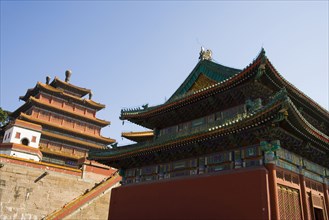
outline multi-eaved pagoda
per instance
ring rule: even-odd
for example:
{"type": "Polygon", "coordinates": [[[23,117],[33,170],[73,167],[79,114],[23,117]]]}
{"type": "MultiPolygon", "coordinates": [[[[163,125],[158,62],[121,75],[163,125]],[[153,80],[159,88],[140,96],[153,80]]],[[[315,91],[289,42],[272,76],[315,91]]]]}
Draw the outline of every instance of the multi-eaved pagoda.
{"type": "MultiPolygon", "coordinates": [[[[106,149],[108,145],[115,142],[113,139],[101,136],[100,132],[102,128],[110,124],[110,122],[96,118],[96,113],[106,106],[92,100],[92,94],[91,90],[76,86],[70,83],[71,72],[66,70],[66,75],[65,82],[56,77],[51,82],[49,77],[46,78],[46,83],[38,82],[34,88],[28,89],[25,95],[19,98],[26,102],[11,114],[11,118],[21,121],[35,124],[41,126],[41,136],[38,148],[42,154],[42,162],[47,162],[55,164],[79,168],[85,157],[87,157],[90,149],[106,149]],[[84,96],[90,96],[85,99],[84,96]]],[[[29,142],[33,142],[33,140],[26,140],[29,142]]]]}
{"type": "Polygon", "coordinates": [[[161,105],[151,107],[145,106],[137,109],[122,110],[120,118],[151,129],[147,132],[138,132],[124,133],[123,136],[139,143],[92,153],[91,158],[119,169],[123,178],[122,182],[123,186],[112,190],[110,219],[328,219],[329,202],[328,197],[329,171],[329,113],[283,78],[269,61],[263,49],[254,61],[242,70],[228,67],[212,62],[210,50],[200,52],[200,60],[187,78],[167,102],[161,105]]]}

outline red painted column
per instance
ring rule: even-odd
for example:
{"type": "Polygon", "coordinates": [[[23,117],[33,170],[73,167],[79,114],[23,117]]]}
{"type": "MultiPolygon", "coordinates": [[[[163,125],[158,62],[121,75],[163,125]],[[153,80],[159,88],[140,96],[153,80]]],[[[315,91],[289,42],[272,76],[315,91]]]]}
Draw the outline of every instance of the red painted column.
{"type": "Polygon", "coordinates": [[[324,194],[325,204],[326,202],[325,206],[326,204],[326,210],[328,214],[329,212],[329,200],[328,189],[328,185],[325,183],[323,183],[324,194]]]}
{"type": "Polygon", "coordinates": [[[306,188],[304,175],[300,174],[299,175],[300,184],[301,192],[302,201],[303,215],[305,220],[307,220],[309,215],[308,210],[308,205],[306,188]]]}
{"type": "Polygon", "coordinates": [[[269,177],[269,187],[270,201],[271,215],[271,219],[274,220],[280,220],[279,210],[278,195],[276,175],[276,165],[272,163],[268,163],[264,166],[267,168],[269,177]]]}

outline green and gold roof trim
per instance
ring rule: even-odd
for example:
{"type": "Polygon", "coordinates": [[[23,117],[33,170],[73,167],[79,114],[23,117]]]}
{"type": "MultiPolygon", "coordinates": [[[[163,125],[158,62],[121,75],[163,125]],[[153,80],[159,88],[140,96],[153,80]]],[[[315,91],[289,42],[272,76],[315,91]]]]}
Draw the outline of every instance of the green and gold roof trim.
{"type": "MultiPolygon", "coordinates": [[[[304,105],[308,110],[313,112],[314,115],[318,115],[320,121],[324,121],[325,124],[329,123],[329,112],[314,101],[282,77],[279,73],[273,66],[266,56],[265,51],[263,47],[257,58],[240,72],[227,78],[222,81],[212,85],[207,86],[199,90],[188,93],[180,99],[174,100],[165,103],[161,105],[150,107],[144,104],[143,108],[122,109],[120,119],[124,120],[128,120],[134,123],[139,124],[143,122],[142,126],[153,129],[154,125],[148,125],[145,121],[145,119],[167,112],[172,111],[197,101],[211,96],[217,93],[220,93],[242,84],[247,80],[252,80],[259,81],[261,78],[269,80],[271,84],[279,90],[281,88],[286,88],[294,102],[296,101],[303,106],[304,105]]],[[[204,62],[212,62],[207,60],[204,62]]]]}
{"type": "Polygon", "coordinates": [[[197,65],[192,71],[187,78],[171,97],[169,98],[167,102],[171,102],[185,97],[189,95],[193,94],[193,92],[190,92],[191,87],[195,84],[196,80],[201,76],[199,75],[203,75],[205,76],[216,83],[219,83],[228,79],[235,75],[240,74],[241,70],[228,67],[224,66],[208,60],[201,60],[197,65]]]}
{"type": "MultiPolygon", "coordinates": [[[[175,136],[163,139],[160,138],[150,143],[136,144],[103,151],[95,151],[91,152],[90,157],[97,160],[116,160],[121,158],[125,158],[142,154],[154,153],[162,150],[163,149],[186,145],[196,142],[214,138],[220,136],[224,136],[257,127],[268,122],[279,122],[287,119],[287,115],[283,114],[287,111],[298,112],[298,111],[288,96],[286,89],[283,89],[272,98],[271,101],[260,109],[249,113],[243,117],[237,118],[232,118],[231,120],[224,123],[210,126],[208,128],[197,133],[191,133],[185,136],[177,137],[175,136]]],[[[301,114],[295,113],[293,117],[297,117],[301,128],[303,128],[301,132],[308,137],[312,136],[311,140],[320,145],[327,151],[329,151],[329,137],[321,132],[310,126],[302,116],[301,114]]]]}
{"type": "Polygon", "coordinates": [[[264,49],[262,49],[256,59],[250,64],[242,70],[235,69],[228,67],[226,67],[208,60],[201,60],[194,69],[188,77],[180,87],[168,101],[163,104],[155,106],[149,107],[145,105],[141,107],[133,108],[122,109],[120,119],[124,120],[132,117],[136,117],[158,113],[162,111],[168,111],[172,110],[177,107],[184,105],[188,103],[193,99],[197,99],[206,95],[211,95],[215,92],[220,92],[228,89],[241,83],[251,77],[251,74],[254,73],[254,68],[264,60],[263,57],[266,57],[264,49]],[[208,73],[206,77],[213,79],[216,83],[205,87],[195,91],[187,92],[193,85],[200,75],[201,74],[206,74],[206,72],[199,71],[201,67],[203,68],[207,68],[212,65],[213,70],[208,72],[211,72],[212,74],[208,73]],[[228,69],[226,74],[221,75],[223,67],[224,68],[228,69]],[[217,66],[217,70],[213,67],[217,66]]]}

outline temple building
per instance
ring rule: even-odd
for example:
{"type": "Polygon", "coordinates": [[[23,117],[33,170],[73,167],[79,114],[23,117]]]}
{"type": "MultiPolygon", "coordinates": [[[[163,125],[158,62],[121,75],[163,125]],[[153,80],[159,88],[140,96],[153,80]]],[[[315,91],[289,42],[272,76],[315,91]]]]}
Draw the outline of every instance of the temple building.
{"type": "Polygon", "coordinates": [[[66,70],[66,77],[63,81],[56,77],[51,81],[48,76],[45,83],[37,82],[34,88],[27,90],[26,94],[19,98],[25,102],[19,108],[9,114],[9,118],[0,128],[0,219],[107,219],[111,189],[120,186],[121,178],[115,168],[87,159],[90,149],[107,149],[109,144],[113,144],[115,140],[101,135],[101,129],[110,124],[110,122],[97,118],[96,113],[106,106],[92,100],[92,90],[79,87],[70,83],[71,72],[66,70]]]}
{"type": "Polygon", "coordinates": [[[6,143],[12,139],[17,144],[25,145],[34,144],[34,147],[40,151],[42,155],[42,162],[46,162],[61,165],[78,168],[82,160],[87,157],[89,149],[106,149],[108,145],[116,141],[101,135],[101,129],[111,123],[97,118],[95,114],[106,106],[92,100],[92,94],[91,90],[79,87],[74,85],[69,82],[71,74],[71,71],[66,71],[66,77],[65,82],[56,77],[51,83],[48,76],[45,83],[38,82],[34,88],[28,89],[25,95],[19,98],[26,103],[10,114],[13,127],[17,124],[27,124],[37,126],[39,135],[25,136],[24,132],[13,130],[8,130],[12,125],[8,126],[3,142],[6,143]],[[83,97],[89,95],[88,99],[83,97]],[[24,136],[24,140],[20,138],[24,136]]]}
{"type": "Polygon", "coordinates": [[[268,59],[263,48],[253,61],[242,70],[224,66],[212,61],[212,51],[201,49],[199,62],[181,85],[165,103],[157,106],[145,105],[139,108],[121,110],[121,118],[149,129],[148,131],[123,133],[122,136],[138,143],[106,150],[97,150],[90,152],[89,158],[119,169],[122,177],[122,187],[112,189],[109,219],[288,219],[328,219],[329,202],[328,195],[329,173],[329,112],[283,78],[268,59]]]}

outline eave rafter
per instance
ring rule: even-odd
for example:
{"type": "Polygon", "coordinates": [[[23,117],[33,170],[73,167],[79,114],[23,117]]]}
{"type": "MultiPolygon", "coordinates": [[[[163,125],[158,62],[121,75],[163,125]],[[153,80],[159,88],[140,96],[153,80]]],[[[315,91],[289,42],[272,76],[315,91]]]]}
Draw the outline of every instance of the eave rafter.
{"type": "MultiPolygon", "coordinates": [[[[178,147],[182,147],[190,145],[190,144],[199,143],[203,141],[207,141],[212,139],[222,137],[230,134],[239,133],[256,127],[274,118],[274,112],[280,108],[280,104],[275,104],[269,109],[264,110],[261,115],[253,115],[249,116],[245,121],[239,122],[234,122],[231,124],[221,126],[217,126],[208,130],[207,132],[203,132],[197,135],[192,135],[191,137],[176,139],[159,145],[155,143],[153,146],[144,147],[132,150],[129,150],[129,146],[124,147],[129,151],[123,151],[116,155],[110,156],[105,156],[104,159],[109,159],[113,160],[121,158],[134,156],[148,154],[160,151],[171,149],[178,147]]],[[[102,157],[98,157],[97,159],[102,159],[102,157]]]]}
{"type": "Polygon", "coordinates": [[[79,104],[88,106],[88,107],[96,110],[100,110],[106,107],[105,106],[105,105],[95,102],[93,100],[81,98],[67,93],[61,89],[56,88],[49,85],[38,82],[34,88],[30,89],[29,88],[24,96],[20,96],[20,99],[24,101],[28,101],[28,100],[31,96],[35,96],[42,91],[46,93],[46,94],[50,94],[62,99],[64,99],[70,102],[73,101],[78,103],[79,104]]]}
{"type": "Polygon", "coordinates": [[[312,114],[322,121],[325,121],[327,125],[328,123],[329,125],[329,112],[321,106],[308,96],[295,87],[295,86],[286,80],[275,68],[268,59],[266,62],[267,68],[268,66],[269,71],[266,71],[266,76],[271,82],[272,80],[272,85],[277,87],[278,89],[285,88],[286,88],[290,95],[290,97],[296,104],[298,103],[304,107],[308,109],[309,112],[312,112],[312,114]]]}
{"type": "MultiPolygon", "coordinates": [[[[249,118],[238,122],[227,127],[215,127],[213,131],[211,128],[208,132],[203,132],[199,134],[192,135],[191,137],[174,139],[162,144],[155,143],[145,147],[137,145],[131,146],[127,146],[119,152],[105,156],[98,155],[96,159],[106,162],[112,161],[115,165],[119,165],[120,161],[125,161],[133,157],[136,161],[140,157],[145,157],[159,152],[163,153],[168,151],[175,152],[177,151],[174,149],[188,149],[196,144],[205,146],[213,140],[216,140],[216,144],[220,140],[227,140],[222,146],[229,146],[236,145],[234,141],[241,143],[245,140],[239,140],[239,138],[232,140],[232,135],[239,134],[254,130],[254,135],[245,143],[250,143],[255,141],[255,137],[258,137],[258,143],[261,137],[255,130],[260,131],[264,128],[273,126],[281,126],[284,130],[288,129],[289,133],[281,131],[271,135],[281,136],[283,142],[289,146],[302,146],[302,143],[309,139],[313,140],[314,147],[320,150],[320,149],[328,155],[329,151],[329,141],[328,136],[318,131],[303,118],[287,95],[286,91],[282,90],[264,107],[249,118]],[[298,125],[304,135],[302,135],[294,129],[286,128],[290,120],[294,120],[294,123],[298,125]]],[[[271,130],[268,134],[279,129],[271,128],[271,130]]],[[[205,147],[205,149],[215,149],[211,147],[205,147]]],[[[293,150],[298,152],[296,148],[291,147],[293,150]]],[[[314,161],[314,157],[310,159],[314,161]]],[[[209,146],[214,146],[210,144],[209,146]]]]}
{"type": "Polygon", "coordinates": [[[257,59],[243,70],[242,72],[212,86],[207,87],[195,92],[192,94],[181,99],[171,102],[155,107],[129,112],[131,111],[122,111],[120,119],[125,120],[130,120],[142,118],[147,118],[163,113],[171,111],[178,108],[182,108],[182,107],[198,101],[221,92],[228,90],[241,84],[246,80],[257,73],[257,66],[261,61],[261,55],[259,55],[257,59]]]}
{"type": "Polygon", "coordinates": [[[90,134],[80,132],[73,129],[69,129],[62,126],[45,121],[38,119],[32,117],[24,113],[21,113],[19,117],[25,120],[42,125],[42,127],[49,127],[50,129],[54,129],[60,131],[64,131],[70,134],[82,137],[82,138],[87,139],[94,140],[94,141],[102,143],[106,145],[110,144],[115,142],[115,140],[110,138],[108,138],[101,136],[97,136],[90,134]]]}
{"type": "Polygon", "coordinates": [[[29,97],[29,99],[18,109],[13,113],[12,114],[13,117],[17,117],[20,113],[25,111],[32,107],[33,106],[41,107],[43,109],[50,109],[57,113],[79,119],[79,120],[86,121],[92,124],[95,124],[102,127],[106,126],[110,124],[110,122],[96,118],[89,117],[72,112],[58,107],[57,106],[45,103],[34,97],[29,97]]]}

